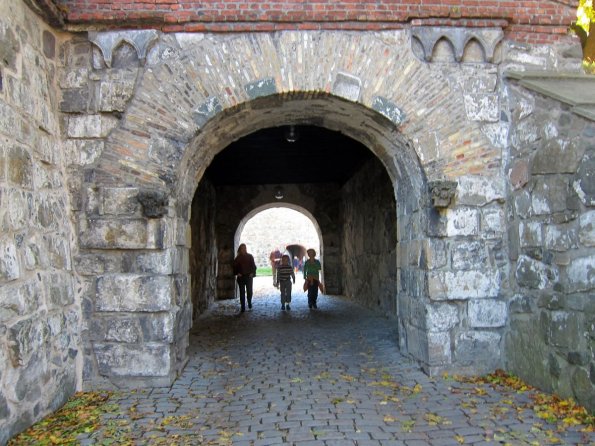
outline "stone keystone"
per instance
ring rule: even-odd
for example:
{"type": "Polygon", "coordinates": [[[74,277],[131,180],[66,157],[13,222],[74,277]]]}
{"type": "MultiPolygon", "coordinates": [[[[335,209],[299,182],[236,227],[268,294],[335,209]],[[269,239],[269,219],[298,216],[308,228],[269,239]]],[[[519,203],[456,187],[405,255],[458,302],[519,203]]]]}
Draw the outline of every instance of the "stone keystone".
{"type": "Polygon", "coordinates": [[[146,59],[149,47],[159,37],[157,31],[153,30],[132,30],[128,31],[106,32],[89,32],[89,40],[97,46],[101,51],[107,66],[111,67],[113,52],[122,42],[126,42],[134,47],[141,62],[143,64],[146,59]]]}

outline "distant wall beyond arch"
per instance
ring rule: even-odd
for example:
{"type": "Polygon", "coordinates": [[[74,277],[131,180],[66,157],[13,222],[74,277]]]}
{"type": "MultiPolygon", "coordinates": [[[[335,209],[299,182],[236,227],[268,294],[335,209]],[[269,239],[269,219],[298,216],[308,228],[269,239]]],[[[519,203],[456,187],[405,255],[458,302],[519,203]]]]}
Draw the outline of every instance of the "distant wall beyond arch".
{"type": "Polygon", "coordinates": [[[291,244],[299,244],[308,248],[312,247],[320,253],[320,230],[313,218],[307,211],[298,209],[299,207],[278,202],[259,210],[255,213],[250,213],[240,224],[236,233],[234,246],[241,242],[248,245],[249,251],[253,254],[257,266],[270,266],[269,254],[276,247],[284,248],[291,244]]]}

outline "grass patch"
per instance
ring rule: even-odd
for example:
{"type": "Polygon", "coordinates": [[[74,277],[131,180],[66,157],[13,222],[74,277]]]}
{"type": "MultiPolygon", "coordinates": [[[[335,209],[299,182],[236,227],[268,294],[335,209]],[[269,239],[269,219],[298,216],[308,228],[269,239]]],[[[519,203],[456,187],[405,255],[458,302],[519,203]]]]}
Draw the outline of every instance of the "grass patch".
{"type": "Polygon", "coordinates": [[[256,272],[256,276],[272,276],[272,267],[258,267],[256,272]]]}

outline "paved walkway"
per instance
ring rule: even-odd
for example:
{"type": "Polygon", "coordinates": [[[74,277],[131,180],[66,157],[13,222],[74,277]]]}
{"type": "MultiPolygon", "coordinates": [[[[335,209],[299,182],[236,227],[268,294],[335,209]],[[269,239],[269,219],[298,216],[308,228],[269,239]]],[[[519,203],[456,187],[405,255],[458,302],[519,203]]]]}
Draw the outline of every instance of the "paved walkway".
{"type": "MultiPolygon", "coordinates": [[[[393,446],[496,445],[595,444],[595,435],[579,432],[580,426],[558,433],[555,425],[549,425],[523,406],[530,404],[529,394],[494,389],[490,386],[464,383],[442,377],[431,379],[397,351],[395,324],[338,297],[320,296],[318,310],[308,310],[306,294],[295,288],[291,310],[282,313],[277,292],[264,277],[257,283],[253,309],[240,315],[238,302],[222,301],[200,319],[191,338],[190,360],[181,377],[169,388],[157,388],[144,391],[119,393],[113,399],[121,408],[106,419],[102,435],[115,436],[119,430],[135,444],[290,445],[322,445],[393,446]]],[[[96,435],[81,444],[103,444],[96,435]]]]}

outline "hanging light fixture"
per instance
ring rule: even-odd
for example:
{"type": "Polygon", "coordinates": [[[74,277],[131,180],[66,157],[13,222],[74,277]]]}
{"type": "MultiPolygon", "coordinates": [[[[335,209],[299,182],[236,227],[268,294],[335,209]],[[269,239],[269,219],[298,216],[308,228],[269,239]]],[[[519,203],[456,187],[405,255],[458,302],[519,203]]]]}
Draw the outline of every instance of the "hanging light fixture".
{"type": "Polygon", "coordinates": [[[284,198],[283,188],[281,186],[277,186],[275,189],[275,192],[274,197],[278,200],[280,200],[284,198]]]}
{"type": "Polygon", "coordinates": [[[297,141],[299,137],[298,131],[294,125],[290,125],[285,133],[285,138],[288,142],[293,143],[297,141]]]}

